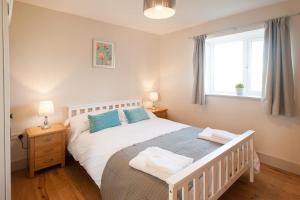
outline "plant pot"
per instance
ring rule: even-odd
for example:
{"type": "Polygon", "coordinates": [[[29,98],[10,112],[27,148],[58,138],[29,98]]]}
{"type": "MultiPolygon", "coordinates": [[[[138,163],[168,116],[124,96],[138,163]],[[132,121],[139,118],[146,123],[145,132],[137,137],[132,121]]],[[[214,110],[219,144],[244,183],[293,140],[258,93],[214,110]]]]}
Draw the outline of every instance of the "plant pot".
{"type": "Polygon", "coordinates": [[[243,95],[244,91],[244,88],[236,88],[236,94],[239,95],[243,95]]]}

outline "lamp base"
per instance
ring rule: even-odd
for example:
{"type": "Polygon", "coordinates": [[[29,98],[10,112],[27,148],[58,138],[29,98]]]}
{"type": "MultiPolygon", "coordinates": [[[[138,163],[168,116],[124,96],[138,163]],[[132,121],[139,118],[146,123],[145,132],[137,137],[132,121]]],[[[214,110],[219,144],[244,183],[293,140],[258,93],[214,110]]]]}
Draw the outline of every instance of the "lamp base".
{"type": "Polygon", "coordinates": [[[151,109],[153,111],[157,110],[156,109],[156,106],[154,104],[151,109]]]}
{"type": "Polygon", "coordinates": [[[49,129],[51,126],[48,125],[44,126],[46,125],[40,127],[43,129],[49,129]]]}
{"type": "Polygon", "coordinates": [[[48,116],[45,116],[44,119],[44,125],[40,128],[45,129],[49,129],[50,127],[48,123],[48,116]]]}
{"type": "Polygon", "coordinates": [[[151,108],[153,111],[156,110],[156,107],[153,101],[152,106],[152,108],[151,108]]]}

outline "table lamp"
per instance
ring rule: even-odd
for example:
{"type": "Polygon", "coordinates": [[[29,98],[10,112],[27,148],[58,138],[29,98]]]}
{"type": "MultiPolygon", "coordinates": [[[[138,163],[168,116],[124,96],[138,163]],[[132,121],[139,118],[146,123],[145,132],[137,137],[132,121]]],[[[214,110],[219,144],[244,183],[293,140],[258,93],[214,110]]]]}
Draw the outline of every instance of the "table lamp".
{"type": "Polygon", "coordinates": [[[38,109],[39,115],[44,116],[44,125],[42,127],[43,129],[47,129],[51,127],[49,126],[48,121],[48,115],[54,113],[54,106],[52,101],[40,101],[39,106],[39,111],[38,109]]]}

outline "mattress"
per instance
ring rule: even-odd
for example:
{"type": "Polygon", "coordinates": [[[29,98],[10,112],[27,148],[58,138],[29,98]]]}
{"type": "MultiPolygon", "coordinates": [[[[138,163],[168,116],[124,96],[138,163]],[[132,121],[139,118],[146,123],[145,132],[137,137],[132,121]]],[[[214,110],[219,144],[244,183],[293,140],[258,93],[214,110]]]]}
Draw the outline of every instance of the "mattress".
{"type": "Polygon", "coordinates": [[[183,124],[164,119],[159,118],[155,118],[147,120],[142,121],[132,124],[125,124],[121,126],[105,129],[98,132],[92,134],[88,131],[81,133],[76,139],[69,142],[68,145],[68,151],[71,153],[75,160],[79,162],[98,186],[100,189],[102,176],[105,167],[109,159],[117,152],[125,148],[133,145],[139,143],[164,135],[190,126],[183,124]]]}

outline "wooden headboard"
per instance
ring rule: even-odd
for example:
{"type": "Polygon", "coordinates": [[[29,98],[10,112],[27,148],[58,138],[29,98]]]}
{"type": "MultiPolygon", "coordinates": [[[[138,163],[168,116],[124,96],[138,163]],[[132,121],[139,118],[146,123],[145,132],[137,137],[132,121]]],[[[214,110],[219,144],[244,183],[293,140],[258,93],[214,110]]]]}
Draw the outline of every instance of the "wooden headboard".
{"type": "Polygon", "coordinates": [[[140,99],[133,99],[129,100],[126,100],[114,101],[98,103],[94,104],[78,105],[74,105],[68,106],[68,117],[70,118],[80,114],[98,111],[108,111],[110,110],[122,108],[123,109],[134,107],[142,106],[142,100],[140,99]]]}

